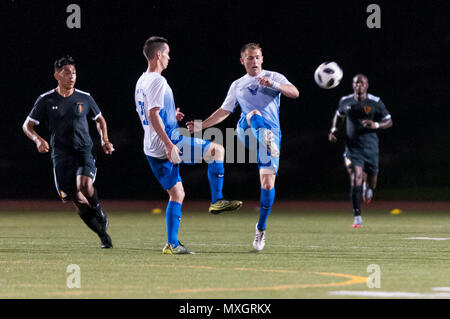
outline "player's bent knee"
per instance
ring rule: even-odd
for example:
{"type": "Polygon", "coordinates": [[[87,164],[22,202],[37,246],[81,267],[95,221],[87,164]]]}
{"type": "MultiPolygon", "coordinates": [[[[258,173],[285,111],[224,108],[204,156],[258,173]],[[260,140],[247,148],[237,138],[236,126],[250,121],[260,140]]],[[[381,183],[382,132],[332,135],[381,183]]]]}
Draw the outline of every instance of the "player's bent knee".
{"type": "Polygon", "coordinates": [[[185,197],[185,193],[183,187],[177,184],[178,185],[176,185],[167,191],[169,195],[169,201],[174,201],[180,203],[182,203],[185,197]]]}
{"type": "Polygon", "coordinates": [[[84,196],[88,196],[94,191],[93,186],[93,181],[90,177],[79,175],[77,178],[77,187],[78,191],[82,193],[84,196]]]}
{"type": "Polygon", "coordinates": [[[77,192],[73,200],[74,204],[77,205],[81,205],[83,204],[88,205],[89,203],[84,195],[79,191],[80,192],[77,192]]]}
{"type": "Polygon", "coordinates": [[[86,183],[81,183],[83,184],[78,185],[78,189],[80,193],[81,192],[84,196],[89,196],[90,190],[91,189],[90,185],[86,183]]]}
{"type": "Polygon", "coordinates": [[[214,145],[212,145],[214,149],[213,159],[218,160],[223,160],[225,153],[225,149],[222,145],[214,143],[211,143],[214,145]]]}
{"type": "Polygon", "coordinates": [[[260,169],[261,179],[261,188],[268,191],[272,189],[275,185],[275,182],[276,176],[274,172],[266,169],[262,169],[261,171],[260,169]]]}
{"type": "Polygon", "coordinates": [[[175,193],[172,193],[174,194],[170,195],[169,201],[173,201],[175,202],[182,203],[184,199],[185,195],[185,193],[183,192],[179,192],[175,193]]]}
{"type": "Polygon", "coordinates": [[[210,147],[203,159],[207,162],[209,162],[214,160],[219,161],[223,161],[224,159],[225,154],[225,150],[223,146],[219,144],[214,143],[210,143],[210,147]]]}
{"type": "Polygon", "coordinates": [[[254,111],[249,112],[246,117],[247,122],[249,126],[251,126],[250,121],[251,117],[256,114],[257,115],[261,115],[259,116],[263,115],[257,110],[252,110],[254,111]]]}

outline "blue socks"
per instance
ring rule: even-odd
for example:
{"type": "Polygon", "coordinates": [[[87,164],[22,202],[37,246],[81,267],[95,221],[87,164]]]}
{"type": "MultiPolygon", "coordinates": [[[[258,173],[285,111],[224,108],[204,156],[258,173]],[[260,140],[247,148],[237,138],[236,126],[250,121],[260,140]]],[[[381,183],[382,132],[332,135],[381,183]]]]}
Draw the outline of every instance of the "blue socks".
{"type": "Polygon", "coordinates": [[[214,161],[208,164],[208,179],[210,184],[211,196],[211,202],[214,203],[221,199],[223,199],[222,188],[223,190],[224,167],[224,163],[219,161],[214,161]]]}
{"type": "Polygon", "coordinates": [[[169,201],[168,204],[165,215],[166,219],[166,223],[168,243],[171,244],[174,248],[178,246],[178,241],[177,236],[181,219],[182,214],[181,209],[181,204],[177,202],[173,201],[169,201]]]}
{"type": "Polygon", "coordinates": [[[274,201],[275,195],[275,187],[274,187],[270,190],[265,190],[261,187],[260,208],[260,215],[257,227],[260,230],[265,230],[266,228],[266,222],[269,215],[274,201]]]}

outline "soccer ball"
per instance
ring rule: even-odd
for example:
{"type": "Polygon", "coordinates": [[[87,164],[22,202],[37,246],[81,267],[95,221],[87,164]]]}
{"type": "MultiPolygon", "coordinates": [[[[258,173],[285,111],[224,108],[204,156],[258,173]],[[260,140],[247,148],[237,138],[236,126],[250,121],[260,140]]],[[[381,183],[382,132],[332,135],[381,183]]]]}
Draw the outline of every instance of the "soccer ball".
{"type": "Polygon", "coordinates": [[[322,88],[326,89],[330,89],[336,87],[340,82],[343,76],[343,71],[336,62],[325,62],[320,65],[316,70],[314,74],[314,78],[317,85],[322,88]]]}

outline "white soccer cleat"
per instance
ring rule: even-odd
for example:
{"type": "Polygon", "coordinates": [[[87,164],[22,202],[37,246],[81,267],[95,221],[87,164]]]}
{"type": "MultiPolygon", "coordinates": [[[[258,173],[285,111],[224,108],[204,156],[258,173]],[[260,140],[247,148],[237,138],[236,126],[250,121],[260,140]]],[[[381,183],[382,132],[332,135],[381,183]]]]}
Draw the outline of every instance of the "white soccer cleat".
{"type": "Polygon", "coordinates": [[[362,217],[360,216],[354,216],[354,220],[352,226],[354,228],[361,228],[362,226],[362,217]]]}
{"type": "Polygon", "coordinates": [[[256,231],[255,234],[255,238],[253,242],[253,248],[258,251],[262,250],[264,248],[265,244],[265,230],[262,231],[257,229],[257,223],[255,227],[256,231]]]}
{"type": "Polygon", "coordinates": [[[278,157],[280,153],[278,147],[275,142],[275,138],[273,133],[271,130],[267,129],[266,129],[263,134],[263,140],[266,145],[269,152],[272,157],[278,157]]]}
{"type": "Polygon", "coordinates": [[[373,198],[373,190],[370,188],[369,188],[365,191],[364,195],[365,194],[364,198],[365,202],[369,204],[370,203],[372,202],[373,198]]]}

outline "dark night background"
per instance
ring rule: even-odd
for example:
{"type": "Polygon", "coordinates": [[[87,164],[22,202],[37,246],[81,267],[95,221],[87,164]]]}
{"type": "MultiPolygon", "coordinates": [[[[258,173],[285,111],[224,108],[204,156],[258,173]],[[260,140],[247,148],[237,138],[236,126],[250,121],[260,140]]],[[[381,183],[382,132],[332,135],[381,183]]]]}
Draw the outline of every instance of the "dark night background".
{"type": "MultiPolygon", "coordinates": [[[[171,59],[168,69],[163,72],[173,90],[176,103],[186,115],[186,120],[207,118],[223,101],[231,83],[246,72],[239,61],[239,49],[246,42],[260,43],[263,48],[264,68],[282,73],[299,89],[301,97],[295,101],[282,96],[280,115],[283,136],[279,175],[277,181],[277,199],[348,199],[348,178],[342,162],[343,142],[333,145],[327,141],[327,134],[340,97],[351,93],[351,78],[356,73],[366,73],[370,82],[369,92],[381,97],[393,117],[394,127],[380,133],[380,173],[376,198],[381,199],[450,200],[449,140],[450,62],[450,1],[212,1],[38,1],[2,0],[0,17],[1,31],[1,77],[0,97],[2,102],[0,160],[0,198],[57,199],[49,154],[41,155],[22,132],[21,126],[38,96],[56,86],[52,66],[54,60],[66,54],[72,55],[77,63],[77,88],[90,92],[99,105],[108,124],[110,138],[116,149],[112,156],[107,156],[100,150],[98,135],[92,122],[91,135],[94,139],[98,171],[96,184],[103,199],[166,199],[166,195],[154,178],[142,151],[142,130],[134,105],[134,87],[137,79],[147,68],[141,52],[144,41],[151,35],[159,35],[170,39],[171,59]],[[344,77],[337,89],[322,90],[312,81],[315,68],[324,61],[335,61],[344,69],[344,77]],[[375,2],[381,6],[381,29],[368,29],[366,6],[375,2]],[[68,29],[66,8],[72,2],[81,6],[81,29],[68,29]]],[[[227,164],[224,191],[227,198],[259,199],[259,180],[256,164],[227,164]]],[[[181,171],[187,199],[210,199],[205,163],[194,167],[184,166],[181,171]]],[[[240,112],[234,112],[219,128],[235,127],[240,112]]],[[[48,132],[38,126],[38,132],[48,140],[48,132]]]]}

